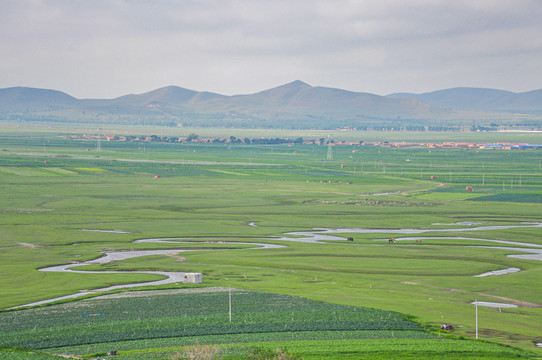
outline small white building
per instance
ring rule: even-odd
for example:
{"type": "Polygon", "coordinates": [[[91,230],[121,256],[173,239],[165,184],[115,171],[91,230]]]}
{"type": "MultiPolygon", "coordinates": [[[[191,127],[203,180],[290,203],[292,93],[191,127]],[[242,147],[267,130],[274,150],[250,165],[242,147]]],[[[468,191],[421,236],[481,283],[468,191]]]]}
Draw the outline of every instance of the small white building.
{"type": "Polygon", "coordinates": [[[190,273],[185,273],[184,277],[183,278],[183,283],[202,283],[202,274],[200,273],[196,273],[192,272],[190,273]]]}

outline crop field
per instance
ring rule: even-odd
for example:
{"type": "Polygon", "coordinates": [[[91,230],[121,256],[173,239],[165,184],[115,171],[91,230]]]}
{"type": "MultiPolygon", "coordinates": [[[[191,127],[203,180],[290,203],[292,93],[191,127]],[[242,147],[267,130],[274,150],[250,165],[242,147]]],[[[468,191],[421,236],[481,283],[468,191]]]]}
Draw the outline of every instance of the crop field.
{"type": "MultiPolygon", "coordinates": [[[[270,349],[283,348],[306,359],[343,358],[434,358],[444,353],[451,358],[479,358],[542,357],[542,326],[542,150],[480,150],[376,147],[353,145],[332,147],[332,159],[328,159],[328,146],[311,145],[210,144],[104,141],[62,138],[59,129],[9,129],[0,136],[0,310],[0,358],[47,359],[60,352],[90,356],[114,349],[123,350],[118,359],[170,358],[188,346],[218,346],[223,358],[242,359],[256,347],[270,349]],[[83,292],[131,283],[146,283],[138,291],[233,287],[233,319],[229,323],[227,292],[160,295],[150,292],[145,297],[94,298],[102,292],[83,292]],[[147,284],[166,277],[155,272],[202,272],[203,284],[166,283],[159,285],[147,284]],[[92,262],[105,254],[127,251],[176,250],[168,253],[139,256],[104,263],[92,262]],[[78,293],[86,296],[33,308],[10,309],[18,306],[78,293]],[[478,307],[478,337],[476,342],[475,300],[509,304],[517,307],[478,307]],[[77,272],[39,271],[50,267],[77,263],[77,272]],[[456,329],[451,335],[437,330],[441,323],[453,323],[456,329]],[[504,275],[478,276],[495,270],[518,269],[504,275]]],[[[515,141],[514,134],[497,134],[495,141],[515,141]]]]}
{"type": "MultiPolygon", "coordinates": [[[[78,302],[0,314],[3,342],[9,345],[42,350],[50,353],[67,355],[84,353],[97,356],[114,348],[123,359],[153,358],[180,351],[186,346],[220,344],[222,356],[233,358],[248,352],[255,343],[289,342],[297,348],[296,352],[311,358],[329,356],[338,349],[360,355],[359,340],[390,339],[396,346],[408,339],[411,345],[432,348],[435,354],[441,346],[447,347],[449,342],[457,343],[460,348],[483,357],[498,354],[509,356],[521,356],[526,354],[514,348],[482,343],[474,344],[467,341],[453,341],[424,331],[419,324],[411,321],[402,314],[380,310],[328,304],[289,296],[245,291],[225,291],[218,292],[188,293],[164,293],[158,294],[137,292],[118,298],[114,296],[85,300],[78,302]],[[231,295],[231,322],[229,316],[231,295]],[[313,350],[316,342],[318,350],[313,350]]],[[[390,344],[380,344],[377,348],[384,353],[389,352],[390,344]]],[[[398,351],[409,353],[412,349],[398,351]]]]}

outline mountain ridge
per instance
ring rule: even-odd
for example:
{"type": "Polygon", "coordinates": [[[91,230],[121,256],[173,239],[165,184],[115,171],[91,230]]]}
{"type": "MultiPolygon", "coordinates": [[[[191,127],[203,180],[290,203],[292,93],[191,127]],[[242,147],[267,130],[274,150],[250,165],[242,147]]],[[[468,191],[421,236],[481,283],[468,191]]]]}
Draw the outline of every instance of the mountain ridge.
{"type": "Polygon", "coordinates": [[[509,91],[487,88],[457,87],[418,94],[412,93],[399,93],[387,95],[387,97],[396,98],[414,98],[428,103],[434,106],[454,110],[496,111],[542,111],[542,89],[517,93],[509,91]]]}
{"type": "MultiPolygon", "coordinates": [[[[268,127],[320,128],[329,127],[345,127],[358,128],[379,126],[405,128],[416,128],[446,124],[447,127],[454,127],[453,119],[468,118],[477,121],[486,121],[474,112],[487,111],[498,113],[532,113],[536,116],[542,115],[542,89],[521,93],[492,89],[460,87],[419,94],[407,93],[398,93],[385,96],[321,86],[312,86],[300,80],[295,81],[251,94],[226,95],[205,91],[197,91],[173,85],[167,86],[139,94],[129,94],[111,99],[78,99],[57,90],[17,87],[0,89],[0,119],[32,119],[41,121],[100,122],[135,124],[175,124],[185,126],[268,127]]],[[[487,117],[496,118],[502,115],[494,114],[487,117]]]]}
{"type": "Polygon", "coordinates": [[[17,86],[19,87],[3,88],[0,89],[0,105],[37,103],[42,104],[48,103],[63,104],[72,104],[80,100],[63,92],[56,90],[17,86]]]}

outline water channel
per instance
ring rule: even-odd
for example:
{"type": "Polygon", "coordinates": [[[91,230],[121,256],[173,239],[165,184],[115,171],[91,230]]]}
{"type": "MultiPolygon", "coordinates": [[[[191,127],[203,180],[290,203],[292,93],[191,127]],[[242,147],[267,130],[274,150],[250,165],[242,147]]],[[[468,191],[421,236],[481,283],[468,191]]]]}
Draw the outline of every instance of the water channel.
{"type": "MultiPolygon", "coordinates": [[[[456,232],[498,230],[517,228],[542,228],[542,223],[522,223],[514,225],[478,226],[472,227],[437,229],[381,229],[359,228],[347,228],[335,229],[319,228],[308,231],[289,232],[284,234],[286,236],[265,238],[267,240],[275,240],[327,244],[327,241],[346,241],[344,237],[330,234],[350,234],[354,233],[375,234],[421,234],[429,232],[456,232]]],[[[102,257],[89,261],[79,263],[54,266],[39,269],[39,271],[50,272],[96,273],[127,273],[122,271],[90,271],[74,269],[82,266],[96,264],[102,264],[144,256],[176,254],[189,251],[205,251],[205,247],[192,250],[169,249],[165,250],[142,250],[107,252],[102,257]]],[[[523,259],[542,261],[542,245],[528,243],[490,239],[462,237],[430,237],[396,237],[396,241],[435,239],[455,239],[491,242],[524,247],[474,246],[486,248],[505,250],[515,252],[522,252],[527,254],[511,254],[506,256],[523,259]]],[[[15,308],[46,304],[60,300],[71,299],[94,293],[126,288],[174,283],[182,282],[185,272],[137,271],[131,271],[131,273],[139,273],[160,275],[166,277],[160,280],[149,282],[118,285],[99,289],[81,291],[77,293],[22,305],[15,308]]],[[[142,239],[134,241],[134,243],[183,243],[183,238],[156,238],[152,239],[142,239]]],[[[259,243],[221,242],[221,244],[233,244],[254,245],[253,249],[268,249],[286,247],[282,245],[259,243]]],[[[517,268],[510,268],[477,275],[479,277],[501,275],[521,271],[517,268]]],[[[101,232],[119,232],[122,230],[93,230],[101,232]]],[[[375,242],[383,241],[388,239],[374,239],[375,242]]],[[[230,248],[221,250],[234,250],[230,248]]]]}

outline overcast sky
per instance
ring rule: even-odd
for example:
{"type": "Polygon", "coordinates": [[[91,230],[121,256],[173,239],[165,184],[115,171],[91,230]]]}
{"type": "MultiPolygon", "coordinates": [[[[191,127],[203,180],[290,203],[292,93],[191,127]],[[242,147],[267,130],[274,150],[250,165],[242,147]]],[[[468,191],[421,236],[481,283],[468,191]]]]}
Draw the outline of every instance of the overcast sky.
{"type": "Polygon", "coordinates": [[[192,0],[0,0],[0,87],[25,86],[60,90],[78,98],[111,98],[131,93],[141,93],[169,85],[230,95],[257,92],[299,79],[314,86],[324,86],[384,95],[396,92],[424,92],[460,86],[495,88],[519,92],[542,88],[542,0],[536,0],[192,0]]]}

